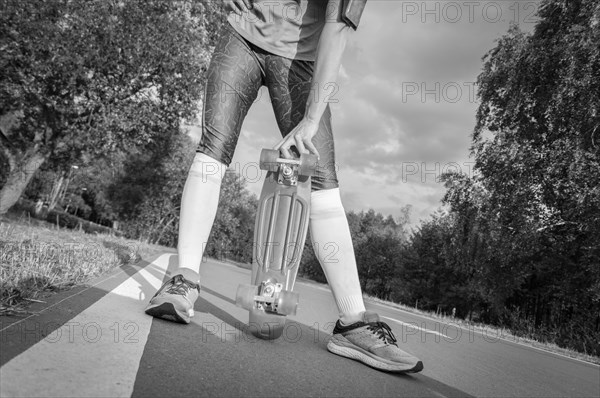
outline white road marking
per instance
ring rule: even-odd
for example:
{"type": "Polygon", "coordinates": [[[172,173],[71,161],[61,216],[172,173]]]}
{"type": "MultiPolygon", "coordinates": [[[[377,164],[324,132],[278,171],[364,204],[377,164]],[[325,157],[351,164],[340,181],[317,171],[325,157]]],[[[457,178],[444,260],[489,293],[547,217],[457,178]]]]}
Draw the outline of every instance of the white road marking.
{"type": "MultiPolygon", "coordinates": [[[[453,322],[448,323],[452,326],[471,333],[477,333],[487,338],[491,341],[500,340],[513,344],[542,352],[574,361],[600,368],[600,365],[592,362],[573,357],[547,349],[518,341],[514,341],[520,337],[514,337],[514,338],[499,336],[495,333],[495,329],[491,328],[491,331],[483,330],[479,327],[468,328],[460,324],[453,322]]],[[[393,305],[389,305],[385,303],[377,302],[371,302],[371,304],[379,305],[396,311],[405,313],[413,317],[417,317],[435,322],[445,322],[442,320],[438,319],[426,316],[427,315],[414,313],[397,307],[393,305]]]]}
{"type": "MultiPolygon", "coordinates": [[[[506,342],[525,347],[571,360],[600,368],[600,364],[595,363],[552,351],[547,349],[518,341],[514,341],[519,338],[517,336],[513,339],[496,335],[493,333],[489,333],[486,331],[482,331],[478,328],[467,328],[460,324],[452,322],[450,322],[449,325],[460,329],[464,331],[478,333],[491,339],[495,339],[502,340],[506,342]]],[[[445,322],[442,320],[430,317],[424,314],[419,314],[402,309],[392,303],[389,304],[376,301],[372,301],[367,298],[363,299],[371,304],[382,306],[386,308],[408,314],[409,316],[416,317],[435,322],[445,322]]],[[[305,282],[298,279],[297,283],[315,289],[325,291],[331,291],[326,285],[319,285],[314,282],[305,282]]],[[[425,332],[435,334],[453,341],[453,339],[441,333],[427,329],[424,329],[425,332]]],[[[240,268],[236,266],[236,265],[224,262],[219,262],[230,267],[240,268]]],[[[402,322],[391,318],[387,318],[400,323],[402,322]]],[[[413,323],[408,325],[415,327],[413,323]]]]}
{"type": "Polygon", "coordinates": [[[106,281],[114,277],[114,275],[111,275],[84,289],[66,297],[55,303],[44,308],[38,312],[30,315],[24,318],[22,318],[15,322],[9,324],[0,330],[2,332],[14,326],[24,322],[33,317],[35,317],[44,312],[50,309],[59,305],[65,301],[70,299],[73,297],[83,294],[89,290],[92,289],[106,281]]]}
{"type": "Polygon", "coordinates": [[[443,337],[444,338],[449,339],[451,338],[442,333],[424,328],[418,326],[413,323],[408,323],[392,318],[384,316],[381,316],[381,318],[384,318],[395,322],[407,327],[408,328],[412,328],[423,332],[432,334],[443,337]]]}
{"type": "Polygon", "coordinates": [[[39,397],[130,396],[132,392],[141,357],[147,340],[153,318],[145,314],[143,310],[147,302],[146,297],[151,297],[161,285],[168,266],[171,254],[164,254],[124,282],[88,308],[42,340],[7,363],[1,369],[0,396],[39,397]]]}

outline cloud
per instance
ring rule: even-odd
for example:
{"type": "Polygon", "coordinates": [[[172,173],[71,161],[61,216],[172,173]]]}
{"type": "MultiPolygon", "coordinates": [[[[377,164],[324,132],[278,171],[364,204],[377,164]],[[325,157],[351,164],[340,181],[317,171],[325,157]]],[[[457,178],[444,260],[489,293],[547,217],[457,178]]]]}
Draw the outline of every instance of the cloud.
{"type": "Polygon", "coordinates": [[[524,2],[514,1],[380,1],[376,0],[369,2],[364,14],[361,26],[354,36],[348,56],[360,59],[356,68],[365,68],[366,72],[377,69],[388,75],[398,74],[400,70],[402,77],[410,79],[434,79],[453,80],[470,78],[478,73],[481,57],[494,46],[494,40],[506,32],[511,22],[519,22],[523,30],[530,30],[535,20],[532,13],[536,11],[539,2],[533,1],[524,2]]]}
{"type": "MultiPolygon", "coordinates": [[[[522,30],[531,30],[535,21],[532,14],[539,1],[394,1],[370,0],[367,5],[359,29],[351,35],[344,57],[339,79],[339,90],[334,97],[338,103],[331,103],[336,152],[343,202],[348,210],[366,210],[371,209],[399,217],[401,208],[408,204],[413,205],[411,220],[414,226],[438,209],[445,190],[435,177],[452,166],[468,173],[472,168],[469,151],[477,106],[474,83],[482,67],[481,57],[495,45],[494,41],[507,31],[510,22],[520,22],[522,30]]],[[[274,146],[280,137],[265,89],[251,110],[244,124],[234,160],[241,165],[257,161],[261,148],[274,146]]],[[[251,183],[249,187],[257,195],[260,191],[260,181],[251,183]]]]}

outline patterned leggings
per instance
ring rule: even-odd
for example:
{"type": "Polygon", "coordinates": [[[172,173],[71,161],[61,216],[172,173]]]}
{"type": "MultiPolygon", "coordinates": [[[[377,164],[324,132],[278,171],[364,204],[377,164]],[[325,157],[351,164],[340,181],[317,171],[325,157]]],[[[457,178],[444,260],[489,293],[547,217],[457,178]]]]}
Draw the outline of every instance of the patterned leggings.
{"type": "MultiPolygon", "coordinates": [[[[260,88],[264,85],[268,88],[278,126],[283,136],[287,135],[303,118],[308,97],[311,93],[311,81],[313,73],[314,62],[289,59],[272,54],[254,45],[246,40],[228,24],[225,24],[219,42],[214,51],[208,72],[203,114],[202,137],[197,150],[227,165],[231,163],[243,122],[252,104],[256,99],[260,88]]],[[[313,190],[338,188],[335,161],[330,109],[328,105],[320,121],[317,134],[313,138],[313,142],[320,155],[319,167],[312,179],[313,190]]]]}

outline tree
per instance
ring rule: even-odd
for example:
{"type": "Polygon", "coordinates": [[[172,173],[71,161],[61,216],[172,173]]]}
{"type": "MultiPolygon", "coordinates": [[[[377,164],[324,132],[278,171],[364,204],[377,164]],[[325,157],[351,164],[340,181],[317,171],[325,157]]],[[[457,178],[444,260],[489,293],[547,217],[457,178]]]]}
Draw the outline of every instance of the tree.
{"type": "Polygon", "coordinates": [[[401,300],[419,300],[419,306],[429,309],[455,307],[459,316],[468,316],[510,328],[516,334],[545,340],[590,353],[600,353],[600,211],[600,161],[596,135],[600,124],[598,112],[600,99],[600,4],[590,0],[545,0],[540,9],[540,21],[532,34],[525,34],[514,25],[484,58],[483,70],[478,79],[480,104],[472,144],[472,154],[475,159],[475,176],[451,173],[442,176],[447,190],[443,201],[448,212],[435,215],[416,230],[407,245],[401,300]]]}
{"type": "Polygon", "coordinates": [[[254,229],[254,222],[258,203],[258,199],[246,189],[246,180],[233,170],[227,172],[222,182],[218,209],[207,246],[206,254],[219,258],[227,258],[242,262],[252,262],[252,249],[254,229]]]}
{"type": "MultiPolygon", "coordinates": [[[[448,191],[446,198],[457,227],[463,225],[463,248],[479,248],[474,269],[483,302],[489,306],[489,319],[519,329],[530,321],[538,330],[552,329],[557,343],[599,353],[600,271],[598,265],[600,257],[600,163],[597,136],[600,125],[600,46],[600,4],[592,0],[547,0],[542,2],[539,14],[540,20],[532,34],[524,34],[515,25],[485,57],[483,70],[478,79],[480,105],[478,109],[472,148],[479,176],[470,180],[451,175],[447,180],[448,191]]],[[[476,252],[463,251],[462,258],[476,252]]]]}
{"type": "Polygon", "coordinates": [[[195,153],[189,149],[195,147],[190,137],[175,130],[170,133],[159,136],[156,140],[129,152],[126,156],[122,166],[115,169],[107,169],[116,176],[101,175],[97,197],[104,198],[114,210],[121,223],[120,229],[130,237],[168,246],[176,246],[181,197],[189,168],[195,153]]]}
{"type": "MultiPolygon", "coordinates": [[[[406,226],[409,220],[410,205],[401,209],[401,215],[397,220],[390,215],[385,217],[371,209],[366,212],[355,213],[351,211],[346,214],[352,239],[361,285],[365,292],[383,298],[390,299],[395,293],[395,288],[399,280],[402,261],[401,249],[406,240],[406,226]]],[[[303,252],[299,274],[320,282],[327,282],[313,248],[309,235],[303,252]]],[[[328,250],[327,248],[321,247],[316,250],[328,250]]]]}
{"type": "Polygon", "coordinates": [[[158,136],[179,129],[182,119],[192,119],[195,115],[210,51],[209,45],[214,36],[220,9],[217,3],[194,0],[168,2],[156,0],[106,1],[36,0],[22,1],[2,0],[0,4],[0,68],[3,72],[0,76],[0,142],[2,152],[9,169],[0,193],[0,214],[4,213],[16,202],[39,167],[50,159],[64,171],[83,158],[92,159],[109,155],[117,150],[153,141],[158,136]]]}

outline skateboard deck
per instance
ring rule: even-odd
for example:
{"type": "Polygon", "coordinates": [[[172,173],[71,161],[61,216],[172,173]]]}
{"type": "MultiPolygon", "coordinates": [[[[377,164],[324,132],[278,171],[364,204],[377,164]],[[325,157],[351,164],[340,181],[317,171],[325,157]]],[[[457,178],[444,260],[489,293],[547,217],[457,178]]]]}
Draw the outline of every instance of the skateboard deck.
{"type": "Polygon", "coordinates": [[[293,289],[308,229],[310,210],[311,176],[315,171],[317,160],[315,155],[302,154],[299,159],[283,159],[279,157],[279,151],[263,149],[260,158],[260,168],[268,171],[260,196],[255,223],[251,283],[247,285],[239,285],[235,304],[249,310],[249,329],[256,336],[263,339],[275,339],[280,337],[283,332],[287,315],[295,315],[300,296],[293,289]]]}

